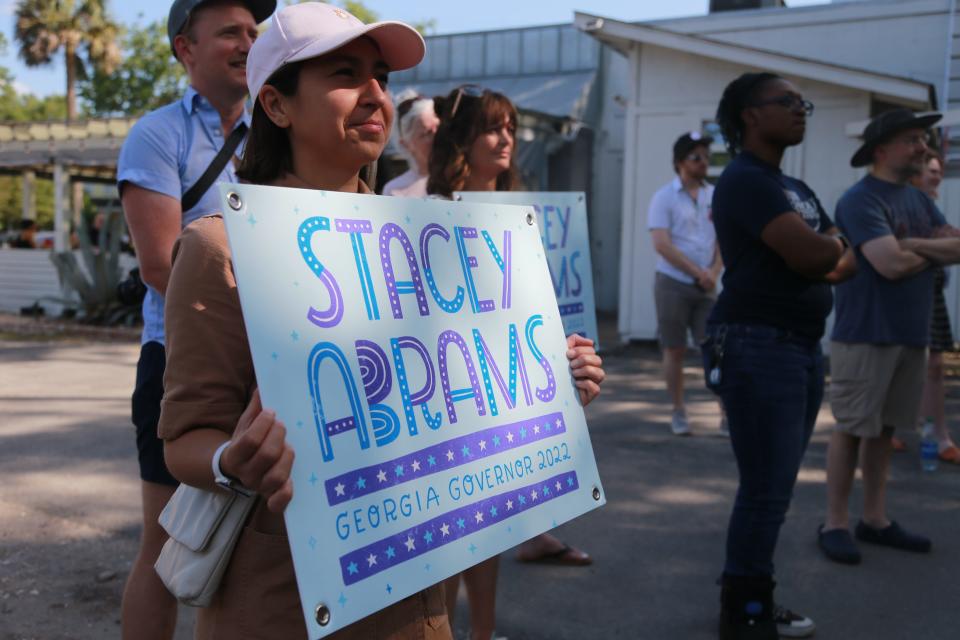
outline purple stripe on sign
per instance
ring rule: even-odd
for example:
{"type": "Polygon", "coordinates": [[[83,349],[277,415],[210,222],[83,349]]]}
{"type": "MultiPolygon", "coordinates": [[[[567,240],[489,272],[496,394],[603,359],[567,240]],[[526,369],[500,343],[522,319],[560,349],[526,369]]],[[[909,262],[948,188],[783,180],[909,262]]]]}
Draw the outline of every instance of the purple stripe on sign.
{"type": "Polygon", "coordinates": [[[324,483],[328,502],[332,506],[387,489],[468,463],[566,432],[566,426],[561,412],[554,412],[529,419],[483,430],[449,440],[376,465],[368,466],[327,479],[324,483]]]}
{"type": "Polygon", "coordinates": [[[561,316],[565,316],[579,313],[583,313],[584,309],[583,303],[571,303],[573,304],[559,305],[559,312],[561,316]]]}
{"type": "Polygon", "coordinates": [[[576,471],[569,471],[521,488],[499,494],[454,510],[371,544],[352,551],[339,559],[344,585],[353,584],[493,525],[502,522],[549,501],[575,492],[579,487],[576,471]]]}

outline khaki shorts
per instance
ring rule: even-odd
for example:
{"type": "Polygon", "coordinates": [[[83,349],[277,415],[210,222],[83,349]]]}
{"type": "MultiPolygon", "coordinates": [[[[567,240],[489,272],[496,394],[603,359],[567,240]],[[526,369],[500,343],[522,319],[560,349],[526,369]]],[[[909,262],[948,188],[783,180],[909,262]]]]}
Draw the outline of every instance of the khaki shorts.
{"type": "Polygon", "coordinates": [[[830,362],[831,376],[831,403],[837,430],[857,437],[879,437],[885,427],[905,429],[915,427],[918,418],[926,371],[927,349],[898,345],[875,345],[871,344],[831,342],[830,362]]]}
{"type": "Polygon", "coordinates": [[[665,348],[678,348],[687,346],[688,331],[692,334],[695,344],[699,345],[705,338],[705,331],[708,317],[716,301],[716,292],[707,293],[695,285],[684,283],[658,272],[655,277],[654,292],[658,323],[658,330],[661,346],[665,348]]]}

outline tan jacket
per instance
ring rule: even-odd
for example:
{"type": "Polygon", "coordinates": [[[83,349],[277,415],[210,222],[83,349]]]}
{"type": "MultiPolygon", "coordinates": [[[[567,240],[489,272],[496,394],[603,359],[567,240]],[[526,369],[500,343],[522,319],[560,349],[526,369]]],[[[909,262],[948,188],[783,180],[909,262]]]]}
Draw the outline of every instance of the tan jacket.
{"type": "MultiPolygon", "coordinates": [[[[188,226],[175,244],[172,269],[166,297],[166,350],[167,358],[161,416],[158,431],[163,440],[173,440],[195,428],[217,428],[231,435],[256,385],[224,224],[220,216],[206,216],[188,226]]],[[[195,638],[204,640],[307,639],[283,517],[268,511],[261,502],[241,536],[212,606],[199,610],[195,638]]],[[[441,584],[429,588],[333,634],[330,640],[446,640],[451,638],[441,584]]]]}

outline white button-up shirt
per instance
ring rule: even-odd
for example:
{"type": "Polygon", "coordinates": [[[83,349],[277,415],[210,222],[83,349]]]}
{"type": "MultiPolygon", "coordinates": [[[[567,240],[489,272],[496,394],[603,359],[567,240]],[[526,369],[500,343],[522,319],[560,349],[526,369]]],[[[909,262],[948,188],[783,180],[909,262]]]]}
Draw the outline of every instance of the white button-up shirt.
{"type": "MultiPolygon", "coordinates": [[[[706,182],[700,187],[696,200],[685,190],[679,177],[675,177],[672,181],[659,189],[651,199],[648,214],[648,229],[666,229],[674,246],[701,268],[706,269],[712,264],[715,256],[716,238],[711,212],[711,205],[714,187],[706,182]]],[[[693,284],[695,280],[669,263],[663,256],[658,256],[656,271],[684,283],[693,284]]]]}

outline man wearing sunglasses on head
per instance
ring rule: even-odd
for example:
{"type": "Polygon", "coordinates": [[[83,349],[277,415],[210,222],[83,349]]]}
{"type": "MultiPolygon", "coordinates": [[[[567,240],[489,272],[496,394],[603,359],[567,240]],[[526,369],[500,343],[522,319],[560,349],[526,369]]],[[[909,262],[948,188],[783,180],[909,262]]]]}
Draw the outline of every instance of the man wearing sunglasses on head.
{"type": "MultiPolygon", "coordinates": [[[[704,339],[706,322],[716,299],[716,284],[722,267],[711,214],[713,187],[706,180],[712,138],[691,131],[679,137],[673,146],[673,167],[677,175],[653,195],[648,212],[648,226],[658,255],[654,288],[660,342],[663,352],[664,375],[673,406],[671,429],[675,435],[690,435],[690,427],[685,414],[683,382],[683,360],[690,331],[698,344],[704,339]]],[[[722,421],[721,432],[726,430],[722,421]]]]}

